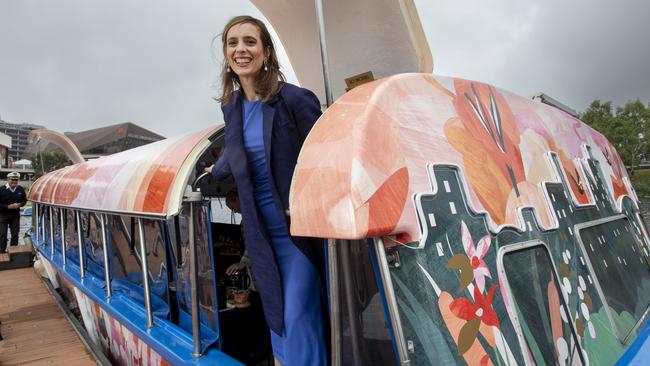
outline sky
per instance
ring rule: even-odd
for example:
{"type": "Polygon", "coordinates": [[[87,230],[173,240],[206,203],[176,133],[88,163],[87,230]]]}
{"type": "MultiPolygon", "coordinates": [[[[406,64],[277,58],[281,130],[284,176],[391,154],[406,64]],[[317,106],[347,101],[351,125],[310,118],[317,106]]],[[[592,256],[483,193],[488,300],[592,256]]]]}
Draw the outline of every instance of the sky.
{"type": "MultiPolygon", "coordinates": [[[[218,74],[222,60],[218,48],[213,48],[213,40],[231,16],[242,14],[261,15],[248,1],[196,0],[124,0],[102,1],[78,0],[0,0],[0,118],[6,122],[39,124],[58,131],[78,131],[130,121],[167,137],[208,127],[222,121],[219,105],[212,98],[218,95],[218,74]]],[[[433,57],[435,74],[483,81],[524,96],[543,92],[579,111],[584,111],[594,99],[613,101],[615,106],[639,98],[646,104],[650,101],[650,2],[646,0],[538,0],[465,0],[461,1],[415,0],[433,57]]],[[[285,67],[290,82],[296,80],[290,68],[285,67]]],[[[287,57],[281,57],[281,64],[288,66],[287,57]]]]}

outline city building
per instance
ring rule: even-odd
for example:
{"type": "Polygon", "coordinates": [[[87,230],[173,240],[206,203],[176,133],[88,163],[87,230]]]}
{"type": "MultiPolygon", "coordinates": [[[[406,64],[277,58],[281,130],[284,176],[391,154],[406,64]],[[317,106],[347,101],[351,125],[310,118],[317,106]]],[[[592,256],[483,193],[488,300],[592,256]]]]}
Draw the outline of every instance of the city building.
{"type": "Polygon", "coordinates": [[[29,144],[28,136],[32,130],[45,128],[43,126],[39,125],[24,123],[16,124],[7,122],[3,120],[0,120],[0,133],[3,133],[7,135],[11,138],[11,145],[8,150],[9,157],[14,161],[22,159],[26,157],[25,152],[26,149],[29,144]]]}
{"type": "MultiPolygon", "coordinates": [[[[85,159],[90,159],[119,152],[164,139],[165,137],[130,122],[125,123],[118,124],[77,132],[66,132],[65,134],[77,147],[85,159]]],[[[34,155],[41,151],[61,151],[56,146],[49,144],[42,146],[42,143],[36,142],[29,146],[27,153],[30,155],[34,155]]]]}
{"type": "Polygon", "coordinates": [[[9,166],[9,150],[12,146],[12,141],[10,136],[0,132],[0,168],[4,168],[9,166]]]}

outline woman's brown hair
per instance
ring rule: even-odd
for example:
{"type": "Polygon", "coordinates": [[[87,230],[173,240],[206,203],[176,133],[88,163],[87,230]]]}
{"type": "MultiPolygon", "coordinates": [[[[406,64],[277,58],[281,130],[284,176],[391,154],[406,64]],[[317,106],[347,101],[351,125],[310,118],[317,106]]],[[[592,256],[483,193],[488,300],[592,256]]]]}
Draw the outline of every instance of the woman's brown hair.
{"type": "Polygon", "coordinates": [[[250,16],[238,16],[231,19],[225,26],[221,35],[224,60],[221,72],[222,88],[222,94],[218,101],[224,105],[228,104],[231,100],[234,91],[241,88],[239,77],[233,72],[229,70],[228,60],[226,59],[227,33],[233,26],[245,23],[249,23],[256,26],[260,32],[260,39],[265,50],[268,50],[269,55],[265,64],[268,70],[260,70],[255,81],[256,91],[259,95],[262,102],[267,102],[273,98],[279,91],[281,87],[281,82],[285,82],[285,78],[279,67],[279,62],[271,36],[265,24],[260,20],[250,16]]]}

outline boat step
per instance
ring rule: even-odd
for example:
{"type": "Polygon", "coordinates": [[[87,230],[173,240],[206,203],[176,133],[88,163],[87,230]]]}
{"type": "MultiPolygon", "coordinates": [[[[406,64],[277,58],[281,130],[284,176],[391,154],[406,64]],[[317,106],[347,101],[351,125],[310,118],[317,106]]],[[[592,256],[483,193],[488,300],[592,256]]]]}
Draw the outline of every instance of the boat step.
{"type": "Polygon", "coordinates": [[[0,270],[4,270],[29,267],[32,265],[33,249],[32,245],[20,245],[16,246],[7,246],[7,253],[0,253],[0,270]]]}

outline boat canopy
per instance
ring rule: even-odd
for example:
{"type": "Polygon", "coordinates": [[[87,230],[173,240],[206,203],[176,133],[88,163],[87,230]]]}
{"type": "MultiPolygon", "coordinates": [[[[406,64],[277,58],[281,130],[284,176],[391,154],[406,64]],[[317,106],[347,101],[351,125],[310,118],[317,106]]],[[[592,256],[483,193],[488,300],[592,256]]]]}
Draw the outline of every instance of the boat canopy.
{"type": "MultiPolygon", "coordinates": [[[[431,73],[433,68],[432,56],[413,0],[323,0],[323,9],[332,92],[334,99],[345,93],[346,87],[345,79],[369,71],[378,79],[400,73],[411,72],[431,73]]],[[[281,40],[296,75],[301,86],[313,90],[324,104],[325,99],[322,64],[315,6],[314,0],[252,0],[252,2],[269,21],[281,40]]]]}
{"type": "MultiPolygon", "coordinates": [[[[544,185],[549,182],[564,184],[575,205],[594,205],[598,200],[616,203],[620,213],[621,197],[628,195],[637,201],[624,166],[614,148],[603,135],[563,111],[479,82],[433,76],[429,74],[401,74],[359,86],[341,97],[324,113],[310,133],[301,151],[293,179],[290,197],[291,231],[292,235],[347,239],[355,239],[396,234],[396,241],[404,243],[418,241],[424,234],[418,224],[426,219],[419,216],[416,195],[430,195],[447,190],[452,186],[435,187],[434,166],[456,167],[471,212],[487,214],[487,221],[493,233],[508,225],[523,231],[527,229],[520,212],[522,207],[532,207],[541,226],[547,230],[557,227],[558,218],[544,185]],[[610,197],[594,197],[589,186],[603,180],[610,197]],[[596,160],[603,177],[595,176],[588,164],[596,160]]],[[[451,215],[464,208],[451,204],[446,210],[451,215]]]]}
{"type": "Polygon", "coordinates": [[[216,127],[163,140],[115,154],[80,163],[46,174],[34,182],[29,193],[29,199],[35,202],[79,209],[106,212],[116,212],[137,215],[168,217],[175,215],[179,212],[185,187],[194,171],[195,163],[199,156],[210,144],[210,138],[222,128],[222,124],[216,127]]]}

